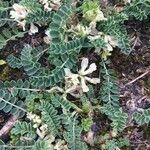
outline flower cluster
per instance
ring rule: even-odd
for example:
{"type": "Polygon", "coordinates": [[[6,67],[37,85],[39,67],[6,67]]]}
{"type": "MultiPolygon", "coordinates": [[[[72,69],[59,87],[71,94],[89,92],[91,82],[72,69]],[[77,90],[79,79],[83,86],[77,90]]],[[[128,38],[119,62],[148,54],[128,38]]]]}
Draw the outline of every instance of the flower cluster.
{"type": "Polygon", "coordinates": [[[88,67],[89,62],[88,58],[83,58],[81,64],[81,68],[78,72],[77,74],[72,73],[70,70],[71,69],[65,68],[65,80],[66,86],[67,90],[66,88],[66,93],[68,93],[72,94],[77,90],[81,92],[81,91],[86,92],[90,91],[89,90],[89,87],[85,84],[88,82],[93,84],[97,84],[100,83],[100,79],[98,78],[91,78],[86,75],[88,75],[95,71],[96,71],[97,67],[95,63],[93,63],[88,67]]]}
{"type": "Polygon", "coordinates": [[[28,119],[32,121],[34,125],[33,126],[34,128],[38,128],[39,126],[42,122],[41,118],[39,118],[41,117],[35,114],[29,113],[28,112],[27,117],[28,119]]]}
{"type": "Polygon", "coordinates": [[[96,48],[95,51],[96,53],[101,54],[101,58],[105,60],[107,60],[107,57],[111,55],[111,51],[112,52],[114,47],[118,46],[118,44],[117,40],[115,40],[113,36],[108,35],[104,35],[104,33],[100,32],[98,32],[97,35],[92,36],[88,36],[89,40],[92,42],[96,40],[101,39],[103,38],[106,45],[106,47],[102,49],[104,50],[102,51],[101,52],[101,48],[96,48]]]}
{"type": "MultiPolygon", "coordinates": [[[[30,10],[23,6],[19,4],[15,3],[12,7],[13,7],[13,10],[10,11],[10,18],[14,19],[14,22],[15,20],[18,24],[20,26],[24,29],[22,30],[25,31],[26,21],[25,19],[28,14],[30,11],[30,10]]],[[[32,23],[31,22],[30,27],[29,34],[31,35],[36,33],[38,32],[38,28],[32,23]]]]}
{"type": "Polygon", "coordinates": [[[86,20],[90,22],[91,25],[96,26],[96,22],[103,20],[107,20],[107,18],[105,18],[103,12],[100,10],[99,3],[98,1],[94,1],[88,0],[86,1],[85,1],[81,7],[83,11],[83,16],[86,20]]]}
{"type": "Polygon", "coordinates": [[[14,9],[10,11],[11,18],[13,18],[18,24],[20,26],[24,29],[22,30],[25,30],[25,26],[26,22],[25,19],[28,14],[29,10],[25,7],[16,3],[12,6],[13,8],[14,9]]]}
{"type": "Polygon", "coordinates": [[[104,38],[104,40],[106,44],[106,48],[104,48],[102,54],[101,52],[101,56],[104,60],[108,59],[106,58],[111,55],[111,51],[112,52],[114,47],[118,46],[118,42],[114,39],[114,37],[107,35],[105,35],[104,38]]]}

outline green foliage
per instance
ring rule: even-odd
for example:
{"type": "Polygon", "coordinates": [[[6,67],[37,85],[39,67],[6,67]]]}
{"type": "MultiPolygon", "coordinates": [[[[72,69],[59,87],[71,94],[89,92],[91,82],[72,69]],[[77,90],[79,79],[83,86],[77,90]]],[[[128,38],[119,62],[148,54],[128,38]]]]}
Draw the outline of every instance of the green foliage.
{"type": "Polygon", "coordinates": [[[49,131],[54,135],[54,136],[59,135],[59,130],[61,127],[60,122],[61,124],[60,119],[60,118],[57,111],[50,103],[46,102],[42,102],[40,106],[39,105],[39,110],[43,111],[42,112],[42,119],[48,126],[49,131]]]}
{"type": "Polygon", "coordinates": [[[0,1],[0,27],[1,27],[10,22],[12,23],[11,19],[9,19],[9,12],[8,14],[9,8],[9,2],[7,1],[0,1]]]}
{"type": "Polygon", "coordinates": [[[88,21],[92,21],[94,17],[95,18],[97,14],[97,9],[99,9],[99,6],[100,4],[98,0],[90,1],[92,0],[88,0],[84,1],[84,2],[81,7],[81,9],[85,19],[88,21]]]}
{"type": "Polygon", "coordinates": [[[78,123],[75,117],[73,121],[72,119],[71,123],[70,121],[68,127],[67,126],[67,130],[64,134],[64,137],[66,140],[68,144],[69,149],[72,150],[86,150],[88,149],[85,143],[82,142],[80,137],[82,129],[78,126],[78,123]]]}
{"type": "Polygon", "coordinates": [[[29,0],[21,0],[20,3],[22,5],[29,9],[30,11],[35,12],[41,9],[42,6],[41,5],[38,0],[31,0],[33,1],[29,0]]]}
{"type": "Polygon", "coordinates": [[[1,27],[7,23],[8,19],[7,20],[8,14],[7,9],[1,7],[0,10],[0,27],[1,27]]]}
{"type": "Polygon", "coordinates": [[[114,150],[118,148],[119,149],[125,146],[129,146],[129,142],[128,139],[124,138],[119,138],[118,140],[114,139],[110,140],[107,140],[104,147],[105,150],[114,150]]]}
{"type": "Polygon", "coordinates": [[[19,58],[18,58],[11,54],[12,55],[10,55],[7,57],[7,61],[10,67],[13,68],[18,68],[18,69],[22,67],[22,65],[19,58]]]}
{"type": "Polygon", "coordinates": [[[52,18],[52,22],[51,22],[49,27],[50,31],[50,34],[52,39],[52,43],[54,44],[58,44],[63,41],[65,37],[64,36],[64,26],[65,26],[67,21],[71,14],[72,14],[73,10],[72,6],[68,3],[68,4],[63,5],[54,15],[52,18]]]}
{"type": "Polygon", "coordinates": [[[93,120],[90,118],[85,118],[87,119],[82,119],[82,127],[84,131],[89,131],[90,130],[93,123],[93,120]]]}
{"type": "Polygon", "coordinates": [[[20,38],[24,36],[25,32],[21,32],[15,28],[14,28],[10,30],[6,28],[5,27],[0,35],[0,49],[2,49],[5,45],[6,47],[6,45],[9,41],[16,40],[18,38],[20,38]]]}
{"type": "MultiPolygon", "coordinates": [[[[140,20],[148,19],[149,15],[149,0],[136,0],[126,5],[120,13],[116,12],[104,13],[108,10],[105,7],[101,8],[98,0],[88,0],[82,1],[66,0],[62,1],[59,9],[52,9],[50,12],[43,8],[48,5],[45,5],[38,0],[16,0],[6,1],[0,0],[0,25],[1,29],[0,40],[0,49],[4,49],[12,41],[24,37],[24,41],[29,44],[19,45],[19,49],[24,46],[21,52],[17,50],[7,57],[7,61],[9,66],[14,69],[20,70],[23,75],[20,79],[12,80],[4,82],[0,81],[0,110],[13,115],[19,115],[22,119],[14,127],[11,131],[12,141],[6,145],[0,140],[0,144],[7,148],[19,150],[23,149],[38,150],[45,150],[54,149],[53,146],[60,140],[67,144],[69,150],[87,150],[88,146],[81,139],[88,141],[88,131],[92,131],[91,127],[96,124],[101,114],[98,114],[98,110],[105,114],[111,121],[110,125],[113,129],[114,133],[122,132],[126,128],[128,116],[123,110],[119,102],[119,88],[117,82],[117,78],[113,70],[109,68],[110,61],[98,60],[102,68],[95,71],[100,72],[100,76],[102,80],[100,86],[94,86],[88,84],[90,91],[86,93],[81,93],[83,92],[79,84],[74,77],[66,78],[64,69],[67,68],[77,73],[80,67],[78,67],[81,57],[89,57],[90,64],[97,57],[95,53],[97,49],[107,50],[110,43],[115,41],[110,41],[107,44],[104,38],[107,34],[118,42],[118,46],[121,50],[121,52],[128,55],[131,51],[126,27],[125,26],[125,21],[129,21],[133,17],[140,20]],[[14,3],[24,6],[29,11],[27,15],[20,11],[15,13],[16,19],[10,18],[10,10],[15,11],[12,7],[14,3]],[[26,122],[25,113],[31,113],[38,116],[40,120],[37,129],[33,128],[33,123],[26,122]],[[36,35],[24,36],[28,31],[32,23],[37,26],[39,31],[36,35]],[[73,84],[77,84],[77,89],[74,93],[80,94],[79,98],[64,91],[73,84]],[[25,32],[21,31],[18,26],[23,20],[25,24],[25,32]],[[50,44],[44,44],[43,39],[48,33],[50,44]],[[79,32],[78,27],[85,32],[84,37],[75,34],[79,32]],[[54,142],[50,143],[48,138],[52,135],[55,137],[54,142]],[[42,131],[42,126],[47,126],[46,131],[42,131]],[[39,132],[43,132],[44,137],[39,136],[39,132]],[[97,94],[100,88],[99,95],[97,94]],[[41,46],[36,46],[36,44],[41,46]]],[[[111,150],[125,146],[129,144],[127,140],[117,136],[111,139],[106,139],[104,149],[111,150]]],[[[133,118],[138,125],[148,124],[150,120],[150,110],[148,109],[142,111],[133,113],[133,118]]],[[[54,1],[48,1],[51,7],[57,6],[54,1]]],[[[101,137],[101,131],[94,135],[95,140],[100,135],[101,137]]],[[[79,81],[83,87],[83,81],[79,81]]],[[[8,54],[7,49],[4,57],[8,54]]],[[[16,41],[12,46],[16,46],[16,41]]],[[[95,149],[93,144],[93,149],[95,149]]]]}
{"type": "Polygon", "coordinates": [[[128,16],[124,14],[117,14],[112,16],[107,17],[107,20],[102,22],[103,23],[99,24],[99,27],[98,28],[104,32],[106,34],[113,36],[118,42],[118,46],[121,50],[121,52],[127,55],[128,54],[131,52],[131,47],[130,49],[129,41],[128,37],[127,32],[123,24],[126,19],[127,21],[128,17],[128,16]]]}
{"type": "Polygon", "coordinates": [[[32,12],[27,15],[26,19],[27,23],[36,23],[42,25],[46,25],[51,22],[53,14],[53,12],[50,12],[44,11],[40,9],[40,10],[35,11],[37,12],[32,12]]]}
{"type": "Polygon", "coordinates": [[[48,145],[45,141],[41,140],[38,140],[34,145],[32,149],[33,150],[50,150],[49,146],[48,145]]]}
{"type": "Polygon", "coordinates": [[[5,90],[4,91],[9,93],[12,97],[16,97],[17,96],[21,98],[24,98],[31,92],[28,90],[30,86],[30,82],[28,80],[24,81],[20,79],[16,81],[12,80],[13,81],[0,82],[1,88],[1,90],[5,90]]]}
{"type": "Polygon", "coordinates": [[[73,109],[78,109],[76,105],[75,104],[71,102],[66,99],[63,99],[65,98],[58,96],[60,95],[55,94],[55,97],[53,94],[51,97],[52,105],[53,103],[54,107],[59,108],[61,107],[63,110],[64,111],[70,111],[71,107],[73,109]]]}
{"type": "Polygon", "coordinates": [[[149,19],[148,18],[150,14],[150,1],[148,0],[134,0],[133,2],[126,6],[124,11],[125,11],[126,14],[130,17],[134,17],[136,19],[141,21],[145,19],[149,19]]]}
{"type": "Polygon", "coordinates": [[[102,61],[101,66],[102,66],[101,73],[101,74],[103,78],[103,80],[100,92],[100,97],[102,101],[108,104],[110,104],[114,106],[115,107],[119,107],[119,89],[116,81],[117,79],[114,74],[114,71],[112,69],[108,69],[107,66],[107,64],[110,62],[106,62],[102,61]]]}
{"type": "Polygon", "coordinates": [[[8,92],[10,91],[6,89],[0,89],[0,110],[2,110],[6,113],[9,113],[15,115],[24,116],[25,110],[23,109],[24,105],[23,101],[17,99],[19,98],[16,98],[16,91],[12,90],[11,92],[13,93],[8,92]]]}
{"type": "Polygon", "coordinates": [[[51,71],[51,72],[43,67],[41,67],[41,65],[38,61],[37,57],[32,54],[32,51],[34,51],[34,49],[27,45],[22,51],[21,54],[21,63],[23,67],[26,72],[31,78],[31,82],[33,86],[38,87],[47,87],[52,86],[61,81],[63,78],[65,74],[64,72],[64,68],[69,66],[69,68],[72,68],[75,62],[75,58],[74,55],[61,55],[57,60],[57,57],[55,57],[55,61],[53,62],[56,67],[56,68],[51,71]],[[61,56],[61,60],[60,58],[61,56]]]}
{"type": "Polygon", "coordinates": [[[80,50],[82,47],[84,42],[84,38],[80,38],[78,39],[79,38],[72,40],[68,42],[60,44],[56,44],[52,45],[50,50],[51,54],[56,55],[65,54],[67,53],[68,55],[72,53],[76,53],[81,51],[80,50]]]}
{"type": "Polygon", "coordinates": [[[142,111],[144,112],[134,112],[133,114],[133,118],[136,122],[138,125],[148,124],[150,121],[150,109],[149,108],[144,110],[142,111]]]}
{"type": "Polygon", "coordinates": [[[0,146],[5,144],[1,139],[0,141],[0,146]]]}
{"type": "Polygon", "coordinates": [[[15,126],[11,131],[12,134],[16,135],[20,134],[19,135],[28,137],[29,138],[35,138],[36,136],[36,134],[35,129],[34,129],[32,124],[31,123],[23,122],[17,122],[15,125],[15,126]]]}
{"type": "Polygon", "coordinates": [[[126,113],[124,112],[123,112],[122,108],[115,108],[112,106],[108,104],[106,105],[104,105],[101,110],[104,114],[105,113],[112,122],[111,125],[115,131],[119,131],[119,132],[123,131],[127,124],[127,121],[128,117],[126,113]]]}
{"type": "Polygon", "coordinates": [[[108,118],[112,120],[111,126],[112,126],[115,131],[119,131],[121,132],[126,126],[128,117],[126,113],[122,111],[122,109],[119,105],[119,91],[118,86],[116,80],[116,76],[115,78],[113,70],[107,68],[107,64],[109,64],[109,62],[107,60],[106,62],[102,61],[102,70],[101,72],[103,76],[103,82],[102,84],[100,93],[101,95],[100,97],[103,102],[105,103],[101,110],[104,113],[108,116],[108,118]]]}

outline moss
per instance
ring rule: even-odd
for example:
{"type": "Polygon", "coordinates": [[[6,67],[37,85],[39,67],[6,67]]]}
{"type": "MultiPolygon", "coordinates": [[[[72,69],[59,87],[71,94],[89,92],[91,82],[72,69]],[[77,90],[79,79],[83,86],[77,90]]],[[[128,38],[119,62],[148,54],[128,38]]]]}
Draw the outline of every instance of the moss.
{"type": "Polygon", "coordinates": [[[143,128],[144,132],[144,139],[150,140],[150,135],[149,137],[150,133],[150,126],[145,125],[143,128]]]}
{"type": "Polygon", "coordinates": [[[11,70],[9,66],[5,66],[2,71],[0,75],[0,80],[5,81],[10,79],[10,74],[11,70]]]}

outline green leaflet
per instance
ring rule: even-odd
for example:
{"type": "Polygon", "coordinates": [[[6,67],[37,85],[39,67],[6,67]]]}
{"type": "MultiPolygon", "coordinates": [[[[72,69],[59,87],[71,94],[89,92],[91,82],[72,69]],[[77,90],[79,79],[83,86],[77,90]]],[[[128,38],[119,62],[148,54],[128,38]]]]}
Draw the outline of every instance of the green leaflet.
{"type": "Polygon", "coordinates": [[[50,150],[50,148],[48,144],[43,140],[38,140],[34,145],[32,149],[30,150],[50,150]]]}
{"type": "Polygon", "coordinates": [[[136,19],[141,21],[145,19],[149,19],[148,18],[150,14],[150,1],[148,0],[134,0],[134,1],[125,7],[124,13],[126,13],[129,17],[133,17],[136,18],[136,19]]]}
{"type": "Polygon", "coordinates": [[[76,118],[75,118],[70,122],[69,123],[69,124],[67,128],[67,130],[64,135],[64,137],[68,144],[69,149],[72,150],[88,150],[87,145],[83,142],[81,141],[81,137],[80,137],[82,129],[80,129],[82,128],[78,126],[76,118]]]}
{"type": "MultiPolygon", "coordinates": [[[[20,60],[23,67],[27,74],[29,75],[33,86],[38,87],[48,87],[54,85],[59,82],[61,82],[64,77],[65,73],[64,72],[64,68],[66,67],[71,69],[74,65],[76,62],[76,55],[78,55],[73,53],[78,53],[74,50],[78,49],[78,51],[81,49],[83,41],[83,39],[77,39],[77,41],[73,41],[66,44],[66,53],[69,53],[69,49],[71,52],[71,54],[61,54],[61,56],[56,54],[55,53],[50,51],[50,56],[53,57],[54,57],[55,61],[54,59],[53,64],[57,67],[51,71],[40,66],[42,65],[38,62],[39,58],[35,57],[33,53],[34,49],[31,47],[27,45],[22,51],[21,54],[21,60],[20,60]],[[52,56],[51,56],[51,52],[52,54],[52,56]]],[[[60,51],[55,48],[57,47],[53,47],[53,49],[55,52],[55,50],[60,51]]],[[[13,58],[8,58],[9,62],[11,62],[11,60],[9,60],[13,58]]],[[[59,53],[60,54],[61,50],[59,53]]]]}
{"type": "Polygon", "coordinates": [[[22,5],[26,7],[32,11],[33,12],[35,12],[41,9],[42,7],[42,6],[39,2],[38,0],[31,0],[33,1],[29,0],[21,0],[20,3],[22,5]]]}
{"type": "Polygon", "coordinates": [[[63,28],[71,14],[72,14],[73,10],[73,8],[69,3],[64,5],[53,15],[52,19],[52,23],[51,21],[49,28],[50,30],[50,34],[52,39],[52,43],[55,44],[59,44],[60,41],[61,43],[64,39],[64,30],[63,28]]]}
{"type": "Polygon", "coordinates": [[[131,47],[130,49],[129,41],[126,29],[123,24],[126,19],[127,21],[128,17],[126,14],[124,14],[120,13],[122,14],[118,14],[111,16],[110,15],[107,19],[107,21],[103,21],[100,25],[99,23],[99,29],[102,30],[105,34],[113,36],[118,42],[118,46],[121,50],[121,52],[127,55],[131,52],[131,47]]]}
{"type": "Polygon", "coordinates": [[[114,131],[119,131],[119,132],[123,131],[127,124],[128,115],[124,112],[123,112],[122,108],[115,108],[111,105],[107,104],[103,106],[101,110],[104,114],[105,113],[112,122],[111,125],[113,127],[114,131]]]}
{"type": "Polygon", "coordinates": [[[60,120],[60,116],[56,113],[58,113],[56,109],[51,104],[47,102],[41,102],[41,105],[39,106],[39,110],[43,111],[42,112],[42,119],[48,126],[49,131],[54,135],[54,136],[59,135],[59,130],[61,127],[60,122],[61,124],[60,120]]]}
{"type": "Polygon", "coordinates": [[[23,101],[19,100],[15,97],[14,97],[10,94],[8,90],[0,90],[0,110],[2,110],[6,113],[8,113],[22,117],[22,115],[23,117],[26,111],[23,109],[24,105],[23,101]]]}
{"type": "Polygon", "coordinates": [[[101,88],[100,93],[100,97],[103,102],[113,105],[115,107],[119,107],[119,89],[117,84],[115,74],[114,76],[114,71],[110,69],[107,68],[107,62],[102,61],[101,66],[102,64],[101,76],[102,74],[103,79],[101,88]]]}
{"type": "Polygon", "coordinates": [[[26,135],[26,136],[34,139],[36,137],[36,133],[35,129],[34,129],[32,124],[31,123],[23,122],[18,122],[14,125],[16,126],[11,130],[11,133],[15,135],[19,135],[20,134],[22,136],[26,135]]]}
{"type": "Polygon", "coordinates": [[[115,131],[119,131],[121,132],[126,126],[128,117],[126,113],[124,112],[120,106],[119,101],[119,91],[118,86],[116,80],[116,76],[115,78],[113,70],[107,68],[107,66],[109,63],[108,61],[104,62],[103,60],[101,64],[102,65],[102,69],[101,73],[103,76],[103,80],[100,92],[100,99],[104,102],[104,106],[102,107],[101,111],[107,115],[109,119],[113,120],[112,121],[111,125],[115,131]]]}
{"type": "Polygon", "coordinates": [[[20,59],[11,54],[7,57],[7,61],[10,67],[13,68],[18,68],[18,69],[22,67],[22,65],[20,59]]]}
{"type": "Polygon", "coordinates": [[[125,138],[118,138],[120,139],[115,140],[117,139],[107,140],[105,144],[105,149],[108,150],[113,150],[117,148],[121,148],[125,146],[129,146],[129,140],[125,138]]]}
{"type": "Polygon", "coordinates": [[[53,12],[48,12],[50,11],[46,12],[48,11],[44,11],[40,9],[34,12],[29,13],[26,18],[27,23],[35,23],[43,25],[46,25],[51,22],[53,14],[53,12]]]}
{"type": "Polygon", "coordinates": [[[84,42],[84,38],[79,38],[75,39],[65,43],[64,42],[61,44],[55,44],[51,46],[50,50],[50,54],[55,55],[65,54],[67,53],[68,55],[72,53],[76,53],[80,52],[80,50],[82,47],[84,42]]]}
{"type": "Polygon", "coordinates": [[[71,108],[78,109],[78,107],[74,104],[66,99],[65,99],[62,97],[61,97],[57,94],[53,95],[51,97],[52,104],[55,105],[53,106],[57,108],[60,107],[65,111],[70,111],[71,108]]]}
{"type": "Polygon", "coordinates": [[[21,80],[15,81],[8,81],[4,82],[0,81],[0,110],[3,110],[4,112],[9,113],[15,115],[20,115],[18,116],[23,117],[27,111],[24,109],[25,105],[22,99],[26,97],[26,96],[30,94],[30,90],[28,90],[30,86],[30,84],[28,80],[24,81],[20,79],[21,80]]]}
{"type": "Polygon", "coordinates": [[[134,112],[133,114],[133,118],[136,122],[136,123],[140,125],[147,124],[150,122],[150,108],[146,109],[144,109],[143,112],[134,112]]]}

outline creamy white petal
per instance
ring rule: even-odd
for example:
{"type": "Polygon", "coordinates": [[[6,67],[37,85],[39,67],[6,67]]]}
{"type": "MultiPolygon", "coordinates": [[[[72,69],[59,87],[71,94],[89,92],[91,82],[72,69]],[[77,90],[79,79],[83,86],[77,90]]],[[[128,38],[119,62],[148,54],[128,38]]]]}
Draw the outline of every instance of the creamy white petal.
{"type": "Polygon", "coordinates": [[[72,82],[74,85],[78,85],[80,82],[78,76],[79,78],[78,74],[73,74],[72,77],[72,82]]]}
{"type": "Polygon", "coordinates": [[[32,22],[30,26],[29,35],[30,35],[34,34],[38,32],[38,27],[36,27],[32,22]]]}
{"type": "Polygon", "coordinates": [[[19,19],[18,15],[15,11],[11,10],[10,13],[10,18],[14,18],[15,20],[19,19]]]}
{"type": "Polygon", "coordinates": [[[89,87],[86,85],[85,80],[82,76],[81,78],[81,86],[83,90],[83,92],[88,92],[89,91],[89,87]]]}
{"type": "Polygon", "coordinates": [[[81,64],[81,70],[78,72],[82,72],[81,73],[85,71],[85,70],[88,66],[89,62],[88,58],[83,58],[81,64]]]}
{"type": "Polygon", "coordinates": [[[24,7],[16,3],[14,3],[12,7],[13,7],[14,10],[19,11],[24,7]]]}
{"type": "Polygon", "coordinates": [[[65,92],[67,93],[71,93],[75,91],[77,87],[78,86],[73,85],[72,87],[68,88],[65,92]]]}
{"type": "Polygon", "coordinates": [[[24,29],[22,30],[25,31],[26,20],[22,21],[17,21],[19,26],[20,26],[24,29]]]}
{"type": "Polygon", "coordinates": [[[109,51],[113,51],[113,47],[109,44],[107,44],[107,50],[109,51]]]}
{"type": "Polygon", "coordinates": [[[96,70],[97,68],[96,64],[94,63],[92,63],[87,70],[82,73],[82,75],[85,75],[90,74],[96,70]]]}
{"type": "Polygon", "coordinates": [[[65,74],[65,76],[69,77],[73,74],[72,73],[69,68],[64,68],[65,74]]]}
{"type": "Polygon", "coordinates": [[[117,39],[116,41],[114,38],[115,37],[110,36],[109,39],[110,46],[111,45],[114,47],[118,45],[117,39]]]}
{"type": "Polygon", "coordinates": [[[85,77],[85,81],[86,80],[91,83],[93,84],[97,84],[100,83],[100,79],[98,78],[93,78],[85,77]]]}
{"type": "Polygon", "coordinates": [[[20,19],[22,19],[26,17],[27,13],[26,8],[23,6],[15,3],[13,6],[13,7],[15,11],[18,15],[20,19]]]}
{"type": "Polygon", "coordinates": [[[40,131],[37,127],[36,132],[41,139],[43,139],[45,135],[45,132],[40,131]]]}

